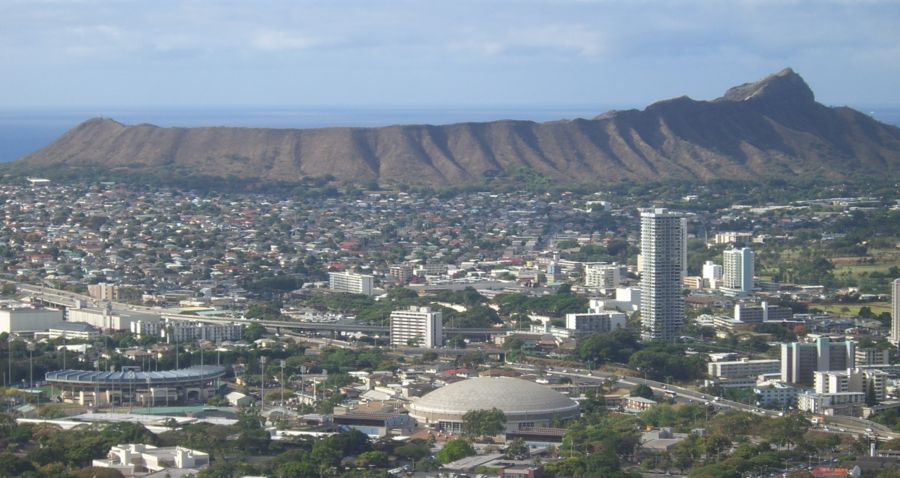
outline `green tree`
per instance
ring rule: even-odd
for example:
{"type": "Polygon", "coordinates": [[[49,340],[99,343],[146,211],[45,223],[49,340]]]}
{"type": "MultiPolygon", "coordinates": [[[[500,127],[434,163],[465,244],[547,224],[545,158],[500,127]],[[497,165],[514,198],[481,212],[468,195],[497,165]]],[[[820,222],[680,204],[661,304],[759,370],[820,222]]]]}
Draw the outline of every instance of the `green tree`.
{"type": "Polygon", "coordinates": [[[466,439],[457,439],[449,440],[444,446],[436,455],[435,457],[438,462],[445,464],[477,454],[474,448],[466,439]]]}
{"type": "Polygon", "coordinates": [[[654,393],[652,389],[648,386],[644,384],[638,384],[633,387],[630,391],[630,396],[635,397],[641,397],[649,399],[654,399],[654,393]]]}
{"type": "Polygon", "coordinates": [[[506,417],[502,410],[495,408],[488,410],[483,409],[479,410],[471,410],[465,413],[462,418],[463,420],[462,429],[464,434],[471,437],[486,436],[494,436],[502,433],[505,428],[506,422],[506,417]]]}

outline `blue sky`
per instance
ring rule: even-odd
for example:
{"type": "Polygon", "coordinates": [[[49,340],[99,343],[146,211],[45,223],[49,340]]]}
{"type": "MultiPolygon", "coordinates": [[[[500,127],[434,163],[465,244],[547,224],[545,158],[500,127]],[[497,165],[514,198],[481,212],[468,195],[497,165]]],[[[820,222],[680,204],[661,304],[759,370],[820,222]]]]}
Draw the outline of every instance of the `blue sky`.
{"type": "Polygon", "coordinates": [[[858,1],[734,0],[730,1],[572,0],[329,1],[95,0],[0,0],[0,108],[255,106],[300,107],[314,105],[371,106],[599,105],[642,106],[656,100],[685,94],[698,99],[713,99],[729,87],[790,66],[803,76],[825,104],[900,105],[900,1],[858,1]]]}

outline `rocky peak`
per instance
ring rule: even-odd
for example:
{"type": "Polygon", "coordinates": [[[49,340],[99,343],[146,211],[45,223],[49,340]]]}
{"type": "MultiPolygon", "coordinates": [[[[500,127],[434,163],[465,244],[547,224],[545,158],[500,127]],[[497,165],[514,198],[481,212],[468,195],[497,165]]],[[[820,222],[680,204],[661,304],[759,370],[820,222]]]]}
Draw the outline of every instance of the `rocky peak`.
{"type": "Polygon", "coordinates": [[[715,101],[768,101],[798,103],[811,103],[815,101],[814,93],[802,78],[790,68],[786,68],[778,72],[767,76],[757,81],[744,84],[730,88],[723,96],[715,101]]]}

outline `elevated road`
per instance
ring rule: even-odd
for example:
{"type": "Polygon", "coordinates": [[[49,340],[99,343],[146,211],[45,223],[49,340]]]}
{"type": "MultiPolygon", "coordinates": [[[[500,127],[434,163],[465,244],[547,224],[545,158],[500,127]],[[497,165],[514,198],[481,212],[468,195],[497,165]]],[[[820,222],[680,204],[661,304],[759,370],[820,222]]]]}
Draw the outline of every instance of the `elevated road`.
{"type": "MultiPolygon", "coordinates": [[[[224,317],[214,317],[169,313],[162,309],[115,302],[111,302],[113,311],[140,312],[158,315],[166,319],[186,321],[195,321],[209,323],[231,323],[236,322],[257,323],[267,328],[315,332],[380,334],[385,336],[389,334],[389,326],[370,325],[348,321],[338,322],[312,322],[265,320],[246,320],[224,317]]],[[[94,308],[102,306],[99,302],[89,296],[72,292],[0,279],[0,282],[16,284],[19,292],[46,304],[66,308],[85,307],[94,308]]],[[[444,333],[448,336],[460,335],[468,337],[487,337],[491,335],[506,332],[505,328],[445,328],[444,333]]]]}

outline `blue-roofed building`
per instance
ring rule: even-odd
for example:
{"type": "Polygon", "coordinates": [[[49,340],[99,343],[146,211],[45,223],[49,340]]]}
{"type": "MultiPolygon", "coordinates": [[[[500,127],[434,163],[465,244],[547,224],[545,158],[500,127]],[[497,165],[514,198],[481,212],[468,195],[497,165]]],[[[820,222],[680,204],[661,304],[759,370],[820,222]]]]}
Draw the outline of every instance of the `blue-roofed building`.
{"type": "Polygon", "coordinates": [[[225,368],[220,366],[204,365],[169,371],[142,371],[137,367],[126,367],[119,371],[61,370],[48,372],[45,377],[50,385],[59,389],[59,397],[66,402],[96,407],[129,405],[136,406],[149,406],[172,405],[180,403],[203,403],[215,392],[215,382],[225,374],[225,368]]]}

